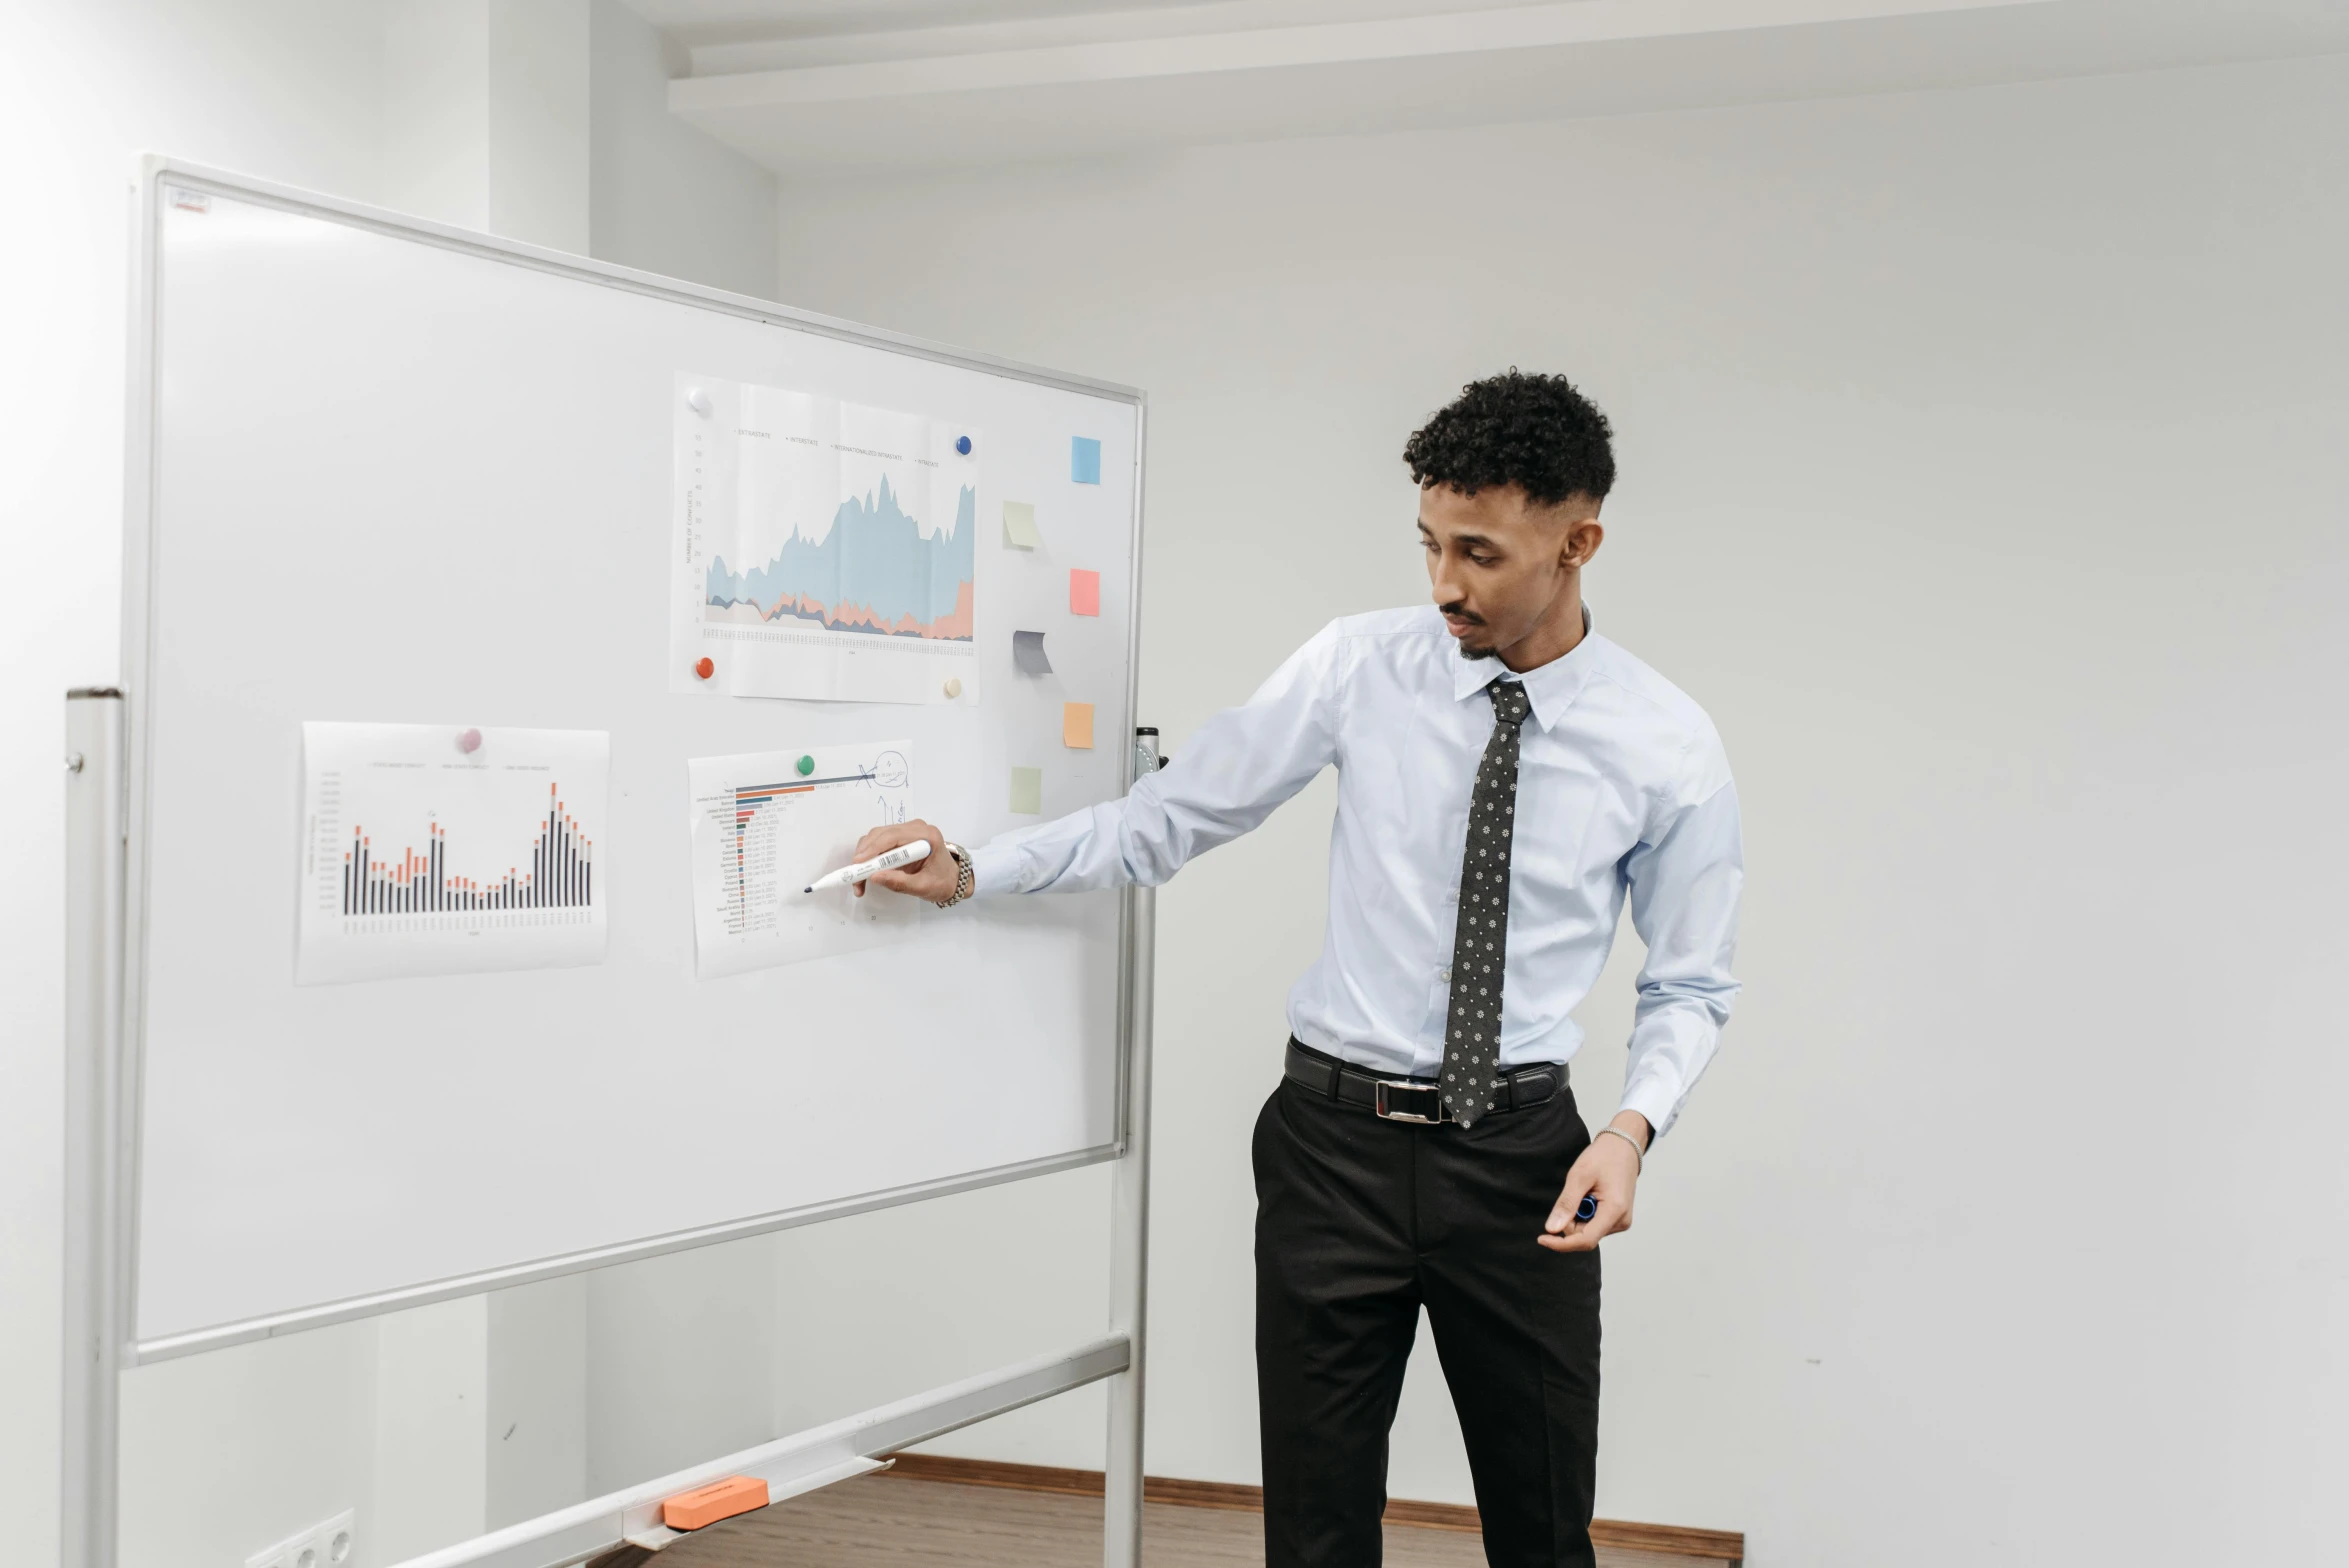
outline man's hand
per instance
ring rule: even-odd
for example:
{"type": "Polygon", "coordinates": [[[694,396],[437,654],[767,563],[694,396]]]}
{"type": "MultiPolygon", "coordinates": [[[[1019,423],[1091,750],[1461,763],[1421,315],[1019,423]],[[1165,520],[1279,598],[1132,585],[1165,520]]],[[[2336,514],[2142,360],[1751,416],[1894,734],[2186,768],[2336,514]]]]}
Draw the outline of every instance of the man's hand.
{"type": "MultiPolygon", "coordinates": [[[[880,827],[867,832],[858,842],[851,857],[852,862],[867,860],[902,845],[926,839],[933,847],[930,856],[912,865],[876,873],[872,881],[887,889],[937,903],[954,896],[960,872],[953,858],[945,852],[943,835],[933,826],[919,819],[880,827]]],[[[853,886],[857,897],[864,897],[867,885],[861,881],[853,886]]]]}
{"type": "Polygon", "coordinates": [[[1542,1247],[1561,1252],[1594,1251],[1603,1237],[1631,1228],[1634,1195],[1642,1154],[1653,1136],[1648,1121],[1637,1112],[1623,1111],[1609,1124],[1637,1140],[1637,1148],[1611,1133],[1596,1136],[1571,1167],[1560,1196],[1537,1240],[1542,1247]],[[1588,1222],[1574,1218],[1585,1194],[1596,1196],[1596,1211],[1588,1222]]]}

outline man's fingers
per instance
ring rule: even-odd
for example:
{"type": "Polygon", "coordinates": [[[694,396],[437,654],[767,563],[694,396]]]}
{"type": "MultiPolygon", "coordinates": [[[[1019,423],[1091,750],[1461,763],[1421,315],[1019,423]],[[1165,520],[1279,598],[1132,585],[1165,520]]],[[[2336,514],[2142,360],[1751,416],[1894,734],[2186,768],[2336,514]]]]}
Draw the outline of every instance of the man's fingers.
{"type": "Polygon", "coordinates": [[[951,896],[955,889],[959,873],[952,858],[934,849],[929,857],[907,866],[878,872],[871,880],[883,888],[898,893],[918,897],[934,902],[951,896]]]}
{"type": "Polygon", "coordinates": [[[889,824],[869,830],[860,838],[851,856],[852,862],[868,859],[904,844],[931,837],[928,823],[913,821],[900,824],[889,824]]]}
{"type": "Polygon", "coordinates": [[[1569,1173],[1561,1193],[1544,1226],[1545,1233],[1552,1235],[1567,1233],[1578,1223],[1575,1217],[1583,1198],[1592,1191],[1596,1180],[1596,1172],[1584,1160],[1578,1160],[1569,1173]]]}
{"type": "MultiPolygon", "coordinates": [[[[851,862],[867,860],[907,844],[926,841],[932,845],[932,855],[907,867],[878,872],[868,880],[892,891],[935,899],[952,894],[952,877],[941,889],[938,868],[950,863],[942,852],[943,838],[937,829],[925,821],[913,820],[904,823],[884,825],[865,832],[851,853],[851,862]]],[[[868,889],[865,881],[853,884],[855,896],[862,898],[868,889]]]]}
{"type": "Polygon", "coordinates": [[[1604,1237],[1628,1228],[1631,1195],[1637,1172],[1611,1170],[1607,1160],[1614,1150],[1594,1145],[1576,1159],[1537,1241],[1546,1248],[1566,1253],[1593,1250],[1604,1237]],[[1589,1219],[1577,1218],[1586,1198],[1592,1207],[1589,1219]]]}
{"type": "Polygon", "coordinates": [[[1622,1201],[1601,1196],[1591,1220],[1570,1223],[1563,1233],[1546,1233],[1536,1238],[1541,1245],[1554,1251],[1569,1252],[1593,1250],[1604,1237],[1619,1230],[1628,1211],[1622,1201]]]}
{"type": "Polygon", "coordinates": [[[1566,1233],[1581,1223],[1575,1217],[1588,1190],[1588,1182],[1578,1184],[1571,1181],[1548,1217],[1544,1227],[1545,1234],[1556,1235],[1566,1233]]]}

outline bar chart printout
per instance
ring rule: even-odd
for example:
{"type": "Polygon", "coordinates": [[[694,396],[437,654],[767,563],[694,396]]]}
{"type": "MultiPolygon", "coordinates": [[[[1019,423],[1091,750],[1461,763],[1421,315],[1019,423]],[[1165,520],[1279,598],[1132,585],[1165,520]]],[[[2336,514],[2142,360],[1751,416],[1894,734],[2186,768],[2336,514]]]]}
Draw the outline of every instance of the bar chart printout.
{"type": "Polygon", "coordinates": [[[881,945],[918,928],[919,901],[887,896],[858,898],[846,886],[808,895],[802,889],[825,873],[850,863],[857,839],[876,826],[908,820],[911,788],[911,743],[898,741],[697,759],[688,762],[698,977],[723,976],[881,945]]]}
{"type": "Polygon", "coordinates": [[[304,985],[482,971],[575,966],[602,962],[607,941],[606,892],[598,860],[608,781],[609,743],[607,732],[311,722],[304,725],[304,828],[296,981],[304,985]]]}

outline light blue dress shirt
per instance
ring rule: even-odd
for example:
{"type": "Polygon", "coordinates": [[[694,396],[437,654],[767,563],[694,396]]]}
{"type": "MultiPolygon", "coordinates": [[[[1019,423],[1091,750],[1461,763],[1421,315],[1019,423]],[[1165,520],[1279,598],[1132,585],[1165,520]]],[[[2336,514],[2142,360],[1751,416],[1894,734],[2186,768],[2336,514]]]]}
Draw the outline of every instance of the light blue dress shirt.
{"type": "MultiPolygon", "coordinates": [[[[1324,951],[1289,993],[1289,1028],[1303,1042],[1376,1072],[1431,1077],[1441,1062],[1471,785],[1495,721],[1484,687],[1511,673],[1496,659],[1468,660],[1431,605],[1334,621],[1281,666],[1246,704],[1209,719],[1164,770],[1141,780],[1126,797],[1000,837],[973,853],[977,896],[1162,883],[1192,857],[1250,830],[1331,764],[1339,770],[1324,951]]],[[[1572,1014],[1602,973],[1626,899],[1646,945],[1622,1104],[1664,1132],[1712,1058],[1738,987],[1731,973],[1743,876],[1738,804],[1720,737],[1701,708],[1645,664],[1591,630],[1569,654],[1521,675],[1532,709],[1521,736],[1501,1037],[1504,1066],[1571,1060],[1584,1037],[1572,1014]]]]}

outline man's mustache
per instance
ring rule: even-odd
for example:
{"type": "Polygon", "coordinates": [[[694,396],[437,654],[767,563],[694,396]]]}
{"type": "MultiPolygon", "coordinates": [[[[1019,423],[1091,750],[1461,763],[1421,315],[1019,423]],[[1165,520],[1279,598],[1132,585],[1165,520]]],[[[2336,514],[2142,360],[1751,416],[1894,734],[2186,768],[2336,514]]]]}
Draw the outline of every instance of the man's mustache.
{"type": "Polygon", "coordinates": [[[1486,625],[1484,618],[1465,609],[1464,601],[1453,601],[1438,605],[1440,614],[1477,625],[1486,625]]]}

